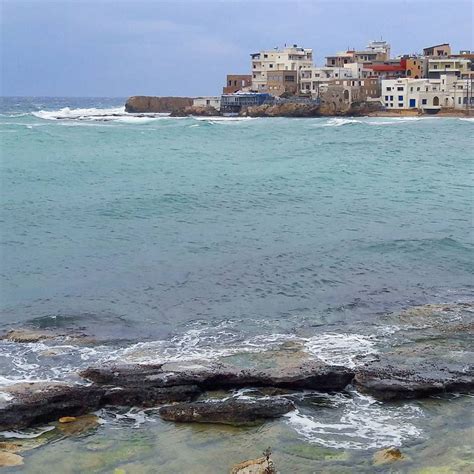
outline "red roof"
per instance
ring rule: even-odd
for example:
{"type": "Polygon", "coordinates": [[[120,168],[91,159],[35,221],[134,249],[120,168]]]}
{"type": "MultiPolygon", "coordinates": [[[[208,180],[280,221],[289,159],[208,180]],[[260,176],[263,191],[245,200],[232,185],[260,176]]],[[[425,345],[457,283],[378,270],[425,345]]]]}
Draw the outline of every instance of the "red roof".
{"type": "Polygon", "coordinates": [[[384,72],[388,72],[403,71],[406,69],[400,64],[396,65],[375,65],[367,66],[367,68],[373,70],[373,71],[384,72]]]}

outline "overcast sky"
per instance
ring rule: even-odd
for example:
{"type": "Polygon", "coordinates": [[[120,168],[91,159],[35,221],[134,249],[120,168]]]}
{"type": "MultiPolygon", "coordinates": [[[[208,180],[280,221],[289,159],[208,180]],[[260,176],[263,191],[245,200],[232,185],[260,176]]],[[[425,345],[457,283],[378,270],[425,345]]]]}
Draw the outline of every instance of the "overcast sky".
{"type": "Polygon", "coordinates": [[[223,0],[219,1],[181,0],[164,1],[156,0],[96,0],[92,1],[72,0],[51,1],[41,0],[1,0],[1,95],[38,96],[99,96],[122,97],[132,95],[211,95],[220,93],[227,73],[250,73],[250,52],[296,43],[301,46],[313,48],[317,65],[322,65],[324,56],[350,47],[363,48],[369,40],[382,38],[391,42],[393,54],[417,52],[432,44],[450,42],[454,50],[473,49],[473,0],[331,0],[285,0],[223,0]]]}

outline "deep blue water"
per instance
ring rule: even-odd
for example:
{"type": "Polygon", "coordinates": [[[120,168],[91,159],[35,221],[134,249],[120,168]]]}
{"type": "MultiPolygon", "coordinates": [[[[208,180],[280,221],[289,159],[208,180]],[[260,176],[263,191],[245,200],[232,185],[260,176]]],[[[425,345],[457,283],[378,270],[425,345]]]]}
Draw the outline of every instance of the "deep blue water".
{"type": "Polygon", "coordinates": [[[457,301],[472,298],[472,119],[448,118],[424,118],[208,119],[128,116],[122,112],[123,99],[8,99],[2,101],[0,113],[1,163],[1,323],[75,324],[132,338],[168,337],[196,326],[212,328],[225,321],[244,336],[259,333],[314,333],[321,329],[375,323],[380,314],[416,304],[457,301]]]}

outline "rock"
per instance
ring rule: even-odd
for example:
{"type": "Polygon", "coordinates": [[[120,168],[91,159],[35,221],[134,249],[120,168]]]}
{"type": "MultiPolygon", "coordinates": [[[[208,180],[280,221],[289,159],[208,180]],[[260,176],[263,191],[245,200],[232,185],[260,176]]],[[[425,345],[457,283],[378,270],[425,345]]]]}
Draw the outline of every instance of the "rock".
{"type": "Polygon", "coordinates": [[[149,379],[154,377],[158,374],[163,373],[162,368],[163,364],[143,365],[138,364],[136,365],[131,364],[127,365],[114,365],[88,368],[80,373],[83,378],[101,384],[124,386],[128,386],[141,385],[149,379]]]}
{"type": "Polygon", "coordinates": [[[125,111],[131,113],[170,113],[178,111],[193,105],[193,99],[185,97],[163,97],[141,96],[134,96],[127,99],[125,106],[125,111]]]}
{"type": "Polygon", "coordinates": [[[171,116],[175,117],[192,116],[220,116],[219,111],[213,107],[209,106],[205,107],[195,106],[189,106],[182,109],[171,112],[171,116]]]}
{"type": "Polygon", "coordinates": [[[73,422],[77,420],[77,417],[73,417],[67,416],[66,417],[62,417],[58,419],[59,423],[69,423],[73,422]]]}
{"type": "Polygon", "coordinates": [[[249,460],[235,465],[231,468],[230,474],[267,474],[268,461],[265,457],[261,457],[253,460],[249,460]]]}
{"type": "Polygon", "coordinates": [[[253,117],[316,117],[320,116],[319,105],[308,103],[285,102],[280,104],[265,104],[258,106],[247,107],[246,109],[242,110],[241,115],[253,117]]]}
{"type": "Polygon", "coordinates": [[[104,394],[104,388],[93,386],[68,385],[57,383],[23,383],[4,388],[3,392],[9,395],[8,400],[0,400],[0,431],[18,428],[23,428],[33,425],[53,421],[64,416],[81,415],[99,408],[104,394]]]}
{"type": "Polygon", "coordinates": [[[102,401],[103,405],[122,406],[129,406],[152,407],[160,404],[176,402],[191,401],[198,397],[201,393],[200,387],[193,385],[180,385],[168,387],[149,387],[142,385],[141,386],[123,387],[114,387],[107,389],[102,401]]]}
{"type": "Polygon", "coordinates": [[[64,417],[67,418],[73,418],[72,420],[65,423],[58,423],[58,429],[66,436],[72,436],[79,435],[92,429],[96,428],[99,424],[99,418],[95,415],[90,414],[77,417],[64,417]]]}
{"type": "Polygon", "coordinates": [[[124,387],[136,385],[138,382],[141,386],[156,387],[163,387],[179,385],[196,385],[205,390],[213,390],[248,387],[273,387],[289,389],[308,389],[324,391],[342,390],[350,383],[354,375],[352,370],[338,366],[329,366],[313,360],[306,360],[294,365],[283,368],[261,370],[253,369],[241,370],[225,364],[217,363],[200,366],[193,365],[188,367],[174,364],[167,364],[155,366],[137,365],[116,366],[87,369],[80,374],[89,380],[99,383],[111,383],[115,385],[124,387]]]}
{"type": "Polygon", "coordinates": [[[0,442],[0,451],[4,451],[8,452],[15,453],[22,451],[22,445],[18,443],[6,442],[0,442]]]}
{"type": "Polygon", "coordinates": [[[294,409],[294,405],[291,401],[284,399],[266,399],[241,400],[235,399],[188,403],[183,403],[162,407],[159,411],[160,416],[167,421],[182,422],[216,423],[231,424],[243,424],[255,422],[270,418],[276,418],[294,409]]]}
{"type": "MultiPolygon", "coordinates": [[[[41,341],[45,341],[63,339],[69,339],[82,344],[92,344],[96,342],[95,340],[82,333],[76,331],[62,332],[55,330],[29,329],[27,328],[19,328],[17,329],[13,329],[0,336],[0,340],[6,340],[19,343],[33,343],[41,341]]],[[[57,355],[53,348],[42,352],[42,355],[57,355]]]]}
{"type": "Polygon", "coordinates": [[[377,452],[373,456],[373,461],[374,465],[381,465],[394,462],[399,461],[405,460],[406,458],[401,452],[398,448],[391,447],[377,452]]]}
{"type": "Polygon", "coordinates": [[[9,452],[4,452],[0,451],[0,467],[9,467],[23,465],[23,458],[19,455],[9,452]]]}
{"type": "Polygon", "coordinates": [[[422,398],[437,393],[459,391],[469,391],[474,389],[474,373],[473,368],[459,367],[447,365],[440,362],[419,362],[414,366],[392,358],[388,354],[381,357],[381,359],[358,369],[354,379],[354,383],[357,389],[371,395],[380,400],[385,401],[403,399],[422,398]]]}

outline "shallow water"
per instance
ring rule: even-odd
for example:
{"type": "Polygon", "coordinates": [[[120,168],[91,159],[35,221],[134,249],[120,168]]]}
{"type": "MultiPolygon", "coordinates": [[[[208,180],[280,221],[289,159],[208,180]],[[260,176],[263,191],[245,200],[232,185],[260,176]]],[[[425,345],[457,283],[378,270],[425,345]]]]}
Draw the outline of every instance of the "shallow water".
{"type": "MultiPolygon", "coordinates": [[[[400,321],[385,315],[418,305],[473,301],[472,219],[472,119],[408,118],[332,118],[296,119],[172,118],[161,115],[125,115],[120,99],[2,99],[0,114],[1,166],[1,328],[26,327],[83,331],[96,339],[95,344],[81,344],[72,339],[26,344],[0,342],[0,386],[23,380],[77,380],[77,369],[112,360],[139,362],[226,358],[243,364],[272,363],[262,355],[263,349],[283,353],[291,343],[307,354],[333,364],[357,365],[358,357],[383,350],[389,340],[410,340],[412,329],[399,330],[400,321]]],[[[208,472],[210,463],[223,473],[233,463],[258,456],[270,444],[276,463],[283,472],[372,470],[371,456],[376,449],[395,444],[410,456],[406,469],[435,466],[466,470],[473,453],[456,442],[455,430],[468,435],[472,399],[467,396],[386,406],[353,392],[340,395],[313,395],[296,413],[254,429],[168,425],[152,414],[116,418],[113,412],[102,412],[105,423],[87,436],[59,440],[25,454],[25,470],[31,472],[58,462],[63,472],[107,472],[123,465],[126,472],[152,472],[158,462],[165,472],[208,472]]]]}

